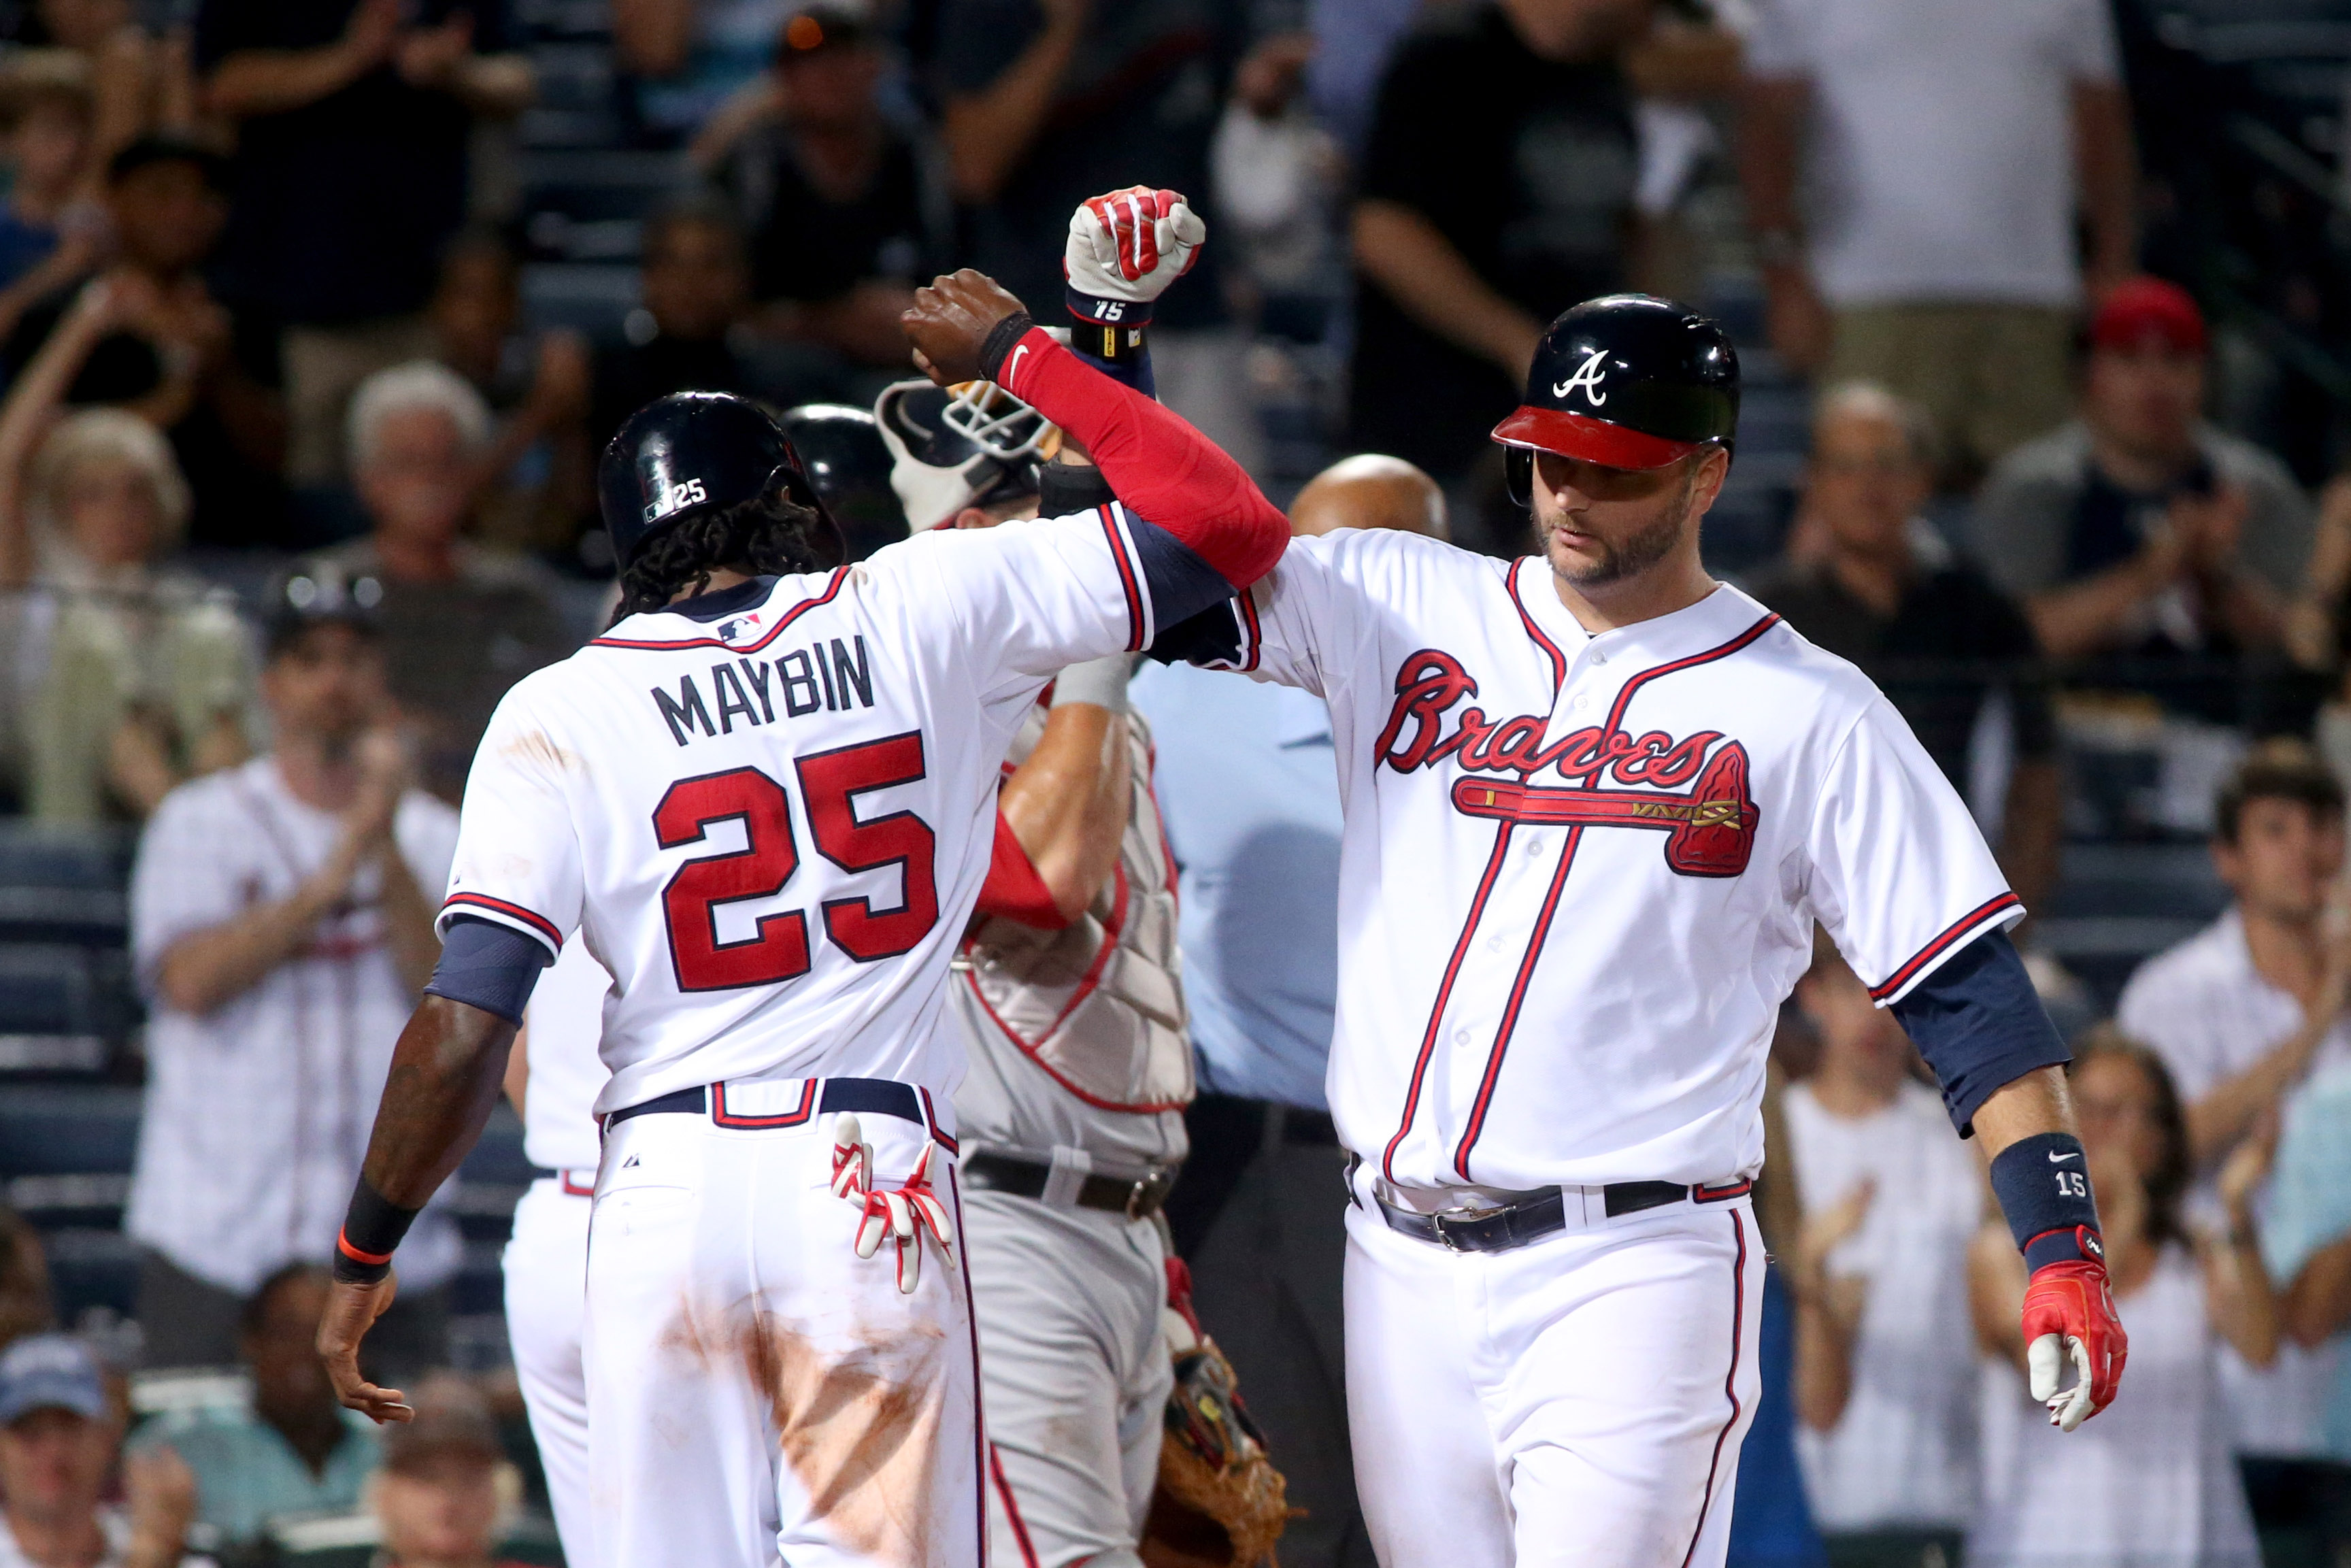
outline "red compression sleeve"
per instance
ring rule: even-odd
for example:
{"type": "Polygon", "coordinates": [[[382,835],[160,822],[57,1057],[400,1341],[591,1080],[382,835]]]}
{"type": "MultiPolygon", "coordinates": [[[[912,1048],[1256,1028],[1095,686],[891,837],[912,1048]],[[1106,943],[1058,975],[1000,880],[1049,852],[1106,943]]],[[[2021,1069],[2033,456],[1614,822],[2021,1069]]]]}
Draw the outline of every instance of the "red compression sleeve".
{"type": "Polygon", "coordinates": [[[1185,421],[1151,399],[1088,367],[1040,329],[1032,328],[1007,351],[998,382],[1082,444],[1122,503],[1185,544],[1237,589],[1249,586],[1278,563],[1289,541],[1288,521],[1234,460],[1185,421]]]}
{"type": "Polygon", "coordinates": [[[1052,894],[1001,811],[997,814],[990,864],[976,909],[980,915],[1005,918],[1040,930],[1061,930],[1070,924],[1061,915],[1052,894]]]}

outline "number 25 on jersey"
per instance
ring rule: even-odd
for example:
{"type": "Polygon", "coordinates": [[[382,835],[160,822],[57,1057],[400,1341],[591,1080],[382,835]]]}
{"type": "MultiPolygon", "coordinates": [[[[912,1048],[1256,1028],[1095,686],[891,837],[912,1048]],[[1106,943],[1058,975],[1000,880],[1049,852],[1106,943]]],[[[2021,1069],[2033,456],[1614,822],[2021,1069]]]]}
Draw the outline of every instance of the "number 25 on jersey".
{"type": "MultiPolygon", "coordinates": [[[[744,767],[680,780],[670,787],[653,815],[657,842],[667,850],[703,841],[711,824],[736,818],[744,823],[745,848],[688,860],[668,882],[662,899],[675,977],[681,992],[709,991],[784,982],[809,973],[812,961],[808,914],[797,909],[762,916],[751,936],[724,943],[717,936],[717,905],[779,894],[800,869],[791,800],[785,786],[756,768],[744,767]]],[[[823,899],[820,909],[827,936],[839,949],[862,963],[895,956],[914,949],[937,923],[934,831],[918,816],[901,810],[860,822],[852,802],[858,794],[922,779],[925,774],[922,736],[912,732],[795,758],[794,767],[816,851],[844,874],[899,868],[904,889],[898,908],[877,910],[868,896],[823,899]]]]}

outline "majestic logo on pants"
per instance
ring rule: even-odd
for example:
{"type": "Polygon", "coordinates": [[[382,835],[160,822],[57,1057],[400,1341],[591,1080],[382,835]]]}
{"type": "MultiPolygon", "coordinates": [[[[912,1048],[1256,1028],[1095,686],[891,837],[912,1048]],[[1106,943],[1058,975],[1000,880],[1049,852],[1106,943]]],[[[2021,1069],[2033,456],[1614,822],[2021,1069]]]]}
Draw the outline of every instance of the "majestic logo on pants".
{"type": "Polygon", "coordinates": [[[1545,744],[1546,719],[1530,715],[1492,721],[1477,706],[1464,708],[1446,726],[1449,710],[1479,691],[1477,683],[1450,654],[1426,649],[1407,657],[1398,670],[1395,704],[1374,747],[1378,761],[1405,774],[1451,758],[1472,776],[1457,780],[1450,794],[1454,807],[1464,815],[1536,825],[1601,826],[1663,831],[1666,864],[1679,875],[1736,877],[1747,867],[1761,812],[1749,795],[1748,755],[1742,745],[1709,729],[1677,738],[1663,731],[1634,732],[1613,727],[1583,727],[1545,744]],[[1565,787],[1538,786],[1527,780],[1548,769],[1565,781],[1565,787]],[[1482,773],[1518,775],[1510,781],[1474,777],[1482,773]]]}

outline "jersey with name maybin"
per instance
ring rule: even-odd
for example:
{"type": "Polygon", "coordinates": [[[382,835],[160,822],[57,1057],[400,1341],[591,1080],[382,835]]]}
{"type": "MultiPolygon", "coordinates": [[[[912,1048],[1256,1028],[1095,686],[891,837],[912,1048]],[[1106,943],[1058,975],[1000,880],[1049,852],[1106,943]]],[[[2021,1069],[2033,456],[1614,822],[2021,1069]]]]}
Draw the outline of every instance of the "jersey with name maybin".
{"type": "Polygon", "coordinates": [[[601,1055],[612,1075],[596,1103],[601,1114],[680,1089],[736,1080],[863,1076],[926,1087],[945,1118],[963,1053],[941,1016],[946,978],[990,863],[998,783],[1004,754],[1043,684],[1069,664],[1148,644],[1155,618],[1150,526],[1115,505],[1076,516],[921,535],[834,572],[763,580],[624,620],[566,661],[526,676],[499,705],[467,785],[444,923],[461,915],[506,924],[555,950],[573,927],[613,979],[603,1008],[601,1055]]]}

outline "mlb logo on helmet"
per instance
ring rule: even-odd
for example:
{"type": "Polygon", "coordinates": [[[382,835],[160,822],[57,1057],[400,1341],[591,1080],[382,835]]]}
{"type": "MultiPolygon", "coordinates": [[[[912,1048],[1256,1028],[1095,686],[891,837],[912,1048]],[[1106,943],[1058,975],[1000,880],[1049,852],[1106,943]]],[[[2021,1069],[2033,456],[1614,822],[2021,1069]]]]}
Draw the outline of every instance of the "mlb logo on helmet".
{"type": "Polygon", "coordinates": [[[657,482],[655,498],[644,507],[644,521],[650,523],[688,506],[700,503],[708,498],[706,488],[701,477],[674,480],[664,485],[657,482]]]}

